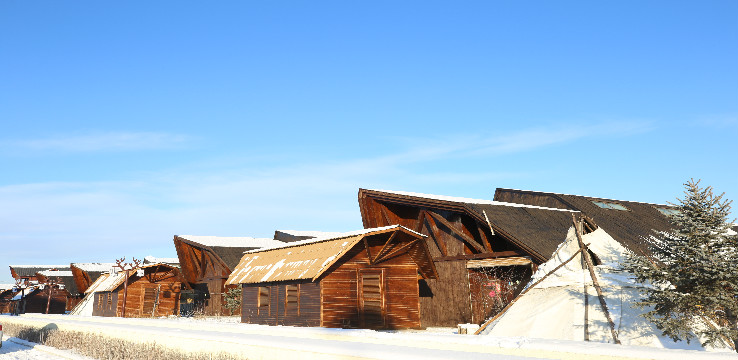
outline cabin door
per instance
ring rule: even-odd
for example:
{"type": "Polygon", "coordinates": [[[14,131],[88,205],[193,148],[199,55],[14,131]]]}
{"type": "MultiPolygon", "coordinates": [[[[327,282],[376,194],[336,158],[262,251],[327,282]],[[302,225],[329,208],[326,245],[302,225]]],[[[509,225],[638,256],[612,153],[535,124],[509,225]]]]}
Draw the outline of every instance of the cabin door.
{"type": "Polygon", "coordinates": [[[383,270],[379,269],[368,269],[366,270],[359,270],[359,277],[358,281],[359,293],[359,308],[360,324],[362,328],[383,328],[385,325],[385,288],[383,270]]]}

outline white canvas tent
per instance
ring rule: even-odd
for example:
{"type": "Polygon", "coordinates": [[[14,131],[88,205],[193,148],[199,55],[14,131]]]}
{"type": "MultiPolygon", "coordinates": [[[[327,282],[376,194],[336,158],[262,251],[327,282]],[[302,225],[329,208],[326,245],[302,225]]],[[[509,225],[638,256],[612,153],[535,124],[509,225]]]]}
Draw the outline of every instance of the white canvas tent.
{"type": "MultiPolygon", "coordinates": [[[[570,258],[580,249],[573,226],[569,231],[565,242],[560,245],[549,261],[541,265],[527,286],[536,285],[521,296],[498,318],[483,330],[481,334],[510,337],[524,337],[563,340],[585,340],[585,331],[590,342],[614,342],[608,322],[602,309],[589,273],[580,253],[565,265],[552,273],[554,269],[570,258]],[[534,284],[549,274],[541,283],[534,284]]],[[[704,350],[698,340],[674,342],[669,338],[661,335],[661,331],[640,315],[649,310],[640,308],[634,304],[640,299],[639,289],[642,285],[635,283],[631,275],[618,269],[629,252],[601,228],[591,233],[583,235],[583,241],[595,256],[595,271],[621,344],[665,348],[704,350]]],[[[712,351],[733,351],[726,343],[706,349],[712,351]]]]}

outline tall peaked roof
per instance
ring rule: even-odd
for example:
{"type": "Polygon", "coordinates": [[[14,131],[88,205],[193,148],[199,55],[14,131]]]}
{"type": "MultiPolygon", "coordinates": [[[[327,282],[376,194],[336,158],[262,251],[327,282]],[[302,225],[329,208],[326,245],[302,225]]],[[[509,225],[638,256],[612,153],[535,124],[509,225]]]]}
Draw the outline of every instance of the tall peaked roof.
{"type": "MultiPolygon", "coordinates": [[[[555,208],[487,200],[397,191],[359,189],[359,202],[367,196],[380,201],[424,208],[434,208],[465,213],[476,220],[481,224],[487,224],[492,230],[532,256],[540,262],[545,261],[551,256],[572,223],[572,215],[579,212],[575,210],[555,208]]],[[[362,205],[362,212],[366,211],[362,205]]]]}
{"type": "MultiPolygon", "coordinates": [[[[351,249],[367,237],[377,235],[396,232],[402,237],[417,239],[425,236],[399,225],[394,225],[385,227],[359,230],[334,236],[297,241],[278,248],[251,251],[246,253],[239,264],[227,280],[226,284],[235,285],[245,283],[252,283],[309,279],[314,281],[345,255],[351,249]]],[[[424,242],[421,241],[410,247],[408,251],[424,276],[435,276],[435,270],[424,242]]]]}
{"type": "Polygon", "coordinates": [[[650,251],[649,240],[661,232],[669,232],[673,229],[668,216],[662,211],[676,208],[668,205],[610,199],[576,195],[540,192],[534,191],[498,188],[495,193],[496,200],[580,211],[593,219],[595,223],[602,227],[616,240],[634,252],[647,255],[650,251]]]}
{"type": "Polygon", "coordinates": [[[264,238],[242,237],[194,236],[196,235],[175,235],[175,241],[181,241],[195,247],[205,249],[210,251],[217,256],[231,269],[235,268],[242,256],[244,251],[267,247],[275,247],[284,244],[284,242],[272,239],[264,238]]]}

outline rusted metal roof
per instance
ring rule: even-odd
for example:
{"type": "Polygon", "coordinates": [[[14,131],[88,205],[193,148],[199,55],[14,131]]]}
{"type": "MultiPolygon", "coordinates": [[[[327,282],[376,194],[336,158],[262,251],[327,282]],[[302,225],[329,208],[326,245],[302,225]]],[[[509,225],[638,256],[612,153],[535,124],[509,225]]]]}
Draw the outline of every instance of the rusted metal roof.
{"type": "Polygon", "coordinates": [[[398,231],[420,238],[425,236],[399,225],[386,226],[388,227],[367,229],[338,235],[328,238],[309,239],[287,244],[279,248],[249,251],[245,253],[235,270],[231,274],[225,284],[234,285],[240,284],[308,279],[315,280],[352,248],[365,237],[389,232],[398,231]]]}

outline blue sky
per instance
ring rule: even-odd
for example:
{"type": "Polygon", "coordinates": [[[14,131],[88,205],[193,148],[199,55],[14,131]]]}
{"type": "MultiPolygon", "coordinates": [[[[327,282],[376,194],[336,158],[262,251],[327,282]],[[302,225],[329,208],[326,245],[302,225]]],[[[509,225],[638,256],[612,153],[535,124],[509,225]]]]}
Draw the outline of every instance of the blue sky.
{"type": "MultiPolygon", "coordinates": [[[[124,256],[176,256],[172,241],[173,234],[271,237],[275,229],[346,231],[362,228],[356,197],[359,187],[400,190],[491,199],[496,186],[663,203],[681,196],[684,182],[695,177],[738,201],[738,15],[737,1],[623,1],[616,2],[526,1],[441,2],[437,1],[149,2],[109,2],[5,1],[0,4],[0,243],[0,269],[15,263],[27,264],[108,261],[124,256]]],[[[9,271],[0,270],[0,282],[11,282],[9,271]]]]}

